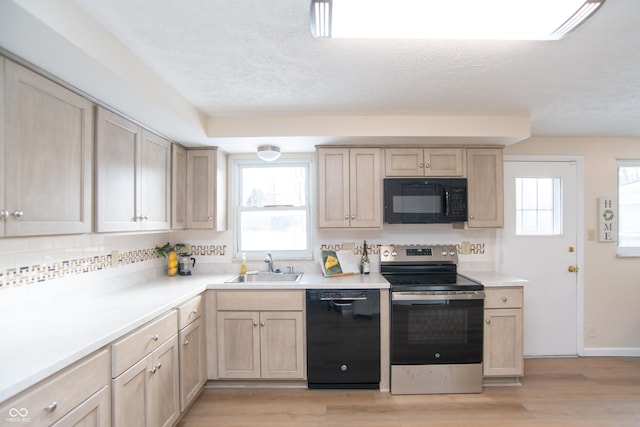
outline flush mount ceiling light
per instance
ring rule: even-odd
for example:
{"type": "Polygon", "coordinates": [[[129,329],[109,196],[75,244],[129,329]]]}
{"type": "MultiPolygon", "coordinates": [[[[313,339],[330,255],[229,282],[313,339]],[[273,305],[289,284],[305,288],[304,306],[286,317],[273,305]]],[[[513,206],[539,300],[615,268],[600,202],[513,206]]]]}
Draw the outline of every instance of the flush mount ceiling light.
{"type": "Polygon", "coordinates": [[[281,155],[280,148],[275,146],[261,146],[257,148],[257,156],[261,159],[265,161],[274,161],[278,159],[281,155]]]}
{"type": "Polygon", "coordinates": [[[506,0],[311,0],[311,27],[314,37],[333,38],[413,38],[458,39],[519,40],[557,40],[563,38],[596,12],[605,0],[530,0],[526,1],[506,0]]]}

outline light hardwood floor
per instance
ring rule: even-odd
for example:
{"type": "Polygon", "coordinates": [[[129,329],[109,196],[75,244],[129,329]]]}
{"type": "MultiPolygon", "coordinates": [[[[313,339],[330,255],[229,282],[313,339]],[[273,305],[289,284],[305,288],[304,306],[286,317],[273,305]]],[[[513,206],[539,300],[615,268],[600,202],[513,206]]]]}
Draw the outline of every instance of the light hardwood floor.
{"type": "Polygon", "coordinates": [[[640,426],[640,358],[573,358],[529,359],[525,360],[525,376],[521,386],[503,386],[485,387],[482,394],[398,396],[375,391],[283,389],[205,389],[180,423],[180,427],[226,426],[380,426],[403,427],[432,426],[538,426],[623,427],[640,426]]]}

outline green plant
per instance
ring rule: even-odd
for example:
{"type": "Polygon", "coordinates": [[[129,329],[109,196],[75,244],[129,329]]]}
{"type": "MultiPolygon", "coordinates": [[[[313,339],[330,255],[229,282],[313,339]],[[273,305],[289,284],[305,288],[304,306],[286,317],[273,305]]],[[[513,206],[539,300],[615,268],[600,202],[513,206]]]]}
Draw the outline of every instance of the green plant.
{"type": "Polygon", "coordinates": [[[155,246],[155,250],[158,255],[164,258],[168,258],[168,256],[171,252],[180,253],[180,250],[187,246],[183,243],[177,243],[173,245],[168,242],[165,245],[161,246],[155,246]]]}

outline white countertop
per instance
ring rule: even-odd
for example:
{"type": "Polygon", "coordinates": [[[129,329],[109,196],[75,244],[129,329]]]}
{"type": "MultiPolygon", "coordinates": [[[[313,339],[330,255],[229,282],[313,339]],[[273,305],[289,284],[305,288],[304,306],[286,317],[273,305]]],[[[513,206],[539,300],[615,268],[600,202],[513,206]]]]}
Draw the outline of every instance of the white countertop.
{"type": "Polygon", "coordinates": [[[259,289],[388,288],[389,284],[380,274],[372,274],[363,276],[358,275],[333,278],[326,278],[319,274],[304,274],[299,283],[239,284],[223,283],[233,275],[227,274],[198,274],[187,277],[162,277],[127,286],[104,284],[100,286],[70,286],[67,290],[64,283],[53,283],[45,285],[25,285],[18,289],[2,289],[0,305],[0,322],[3,326],[2,344],[0,348],[0,403],[87,355],[105,346],[127,333],[169,310],[178,306],[207,289],[259,289]]]}
{"type": "Polygon", "coordinates": [[[471,280],[477,281],[485,286],[490,287],[515,286],[523,286],[529,282],[527,280],[516,277],[510,276],[495,272],[487,271],[458,271],[458,274],[471,280]]]}

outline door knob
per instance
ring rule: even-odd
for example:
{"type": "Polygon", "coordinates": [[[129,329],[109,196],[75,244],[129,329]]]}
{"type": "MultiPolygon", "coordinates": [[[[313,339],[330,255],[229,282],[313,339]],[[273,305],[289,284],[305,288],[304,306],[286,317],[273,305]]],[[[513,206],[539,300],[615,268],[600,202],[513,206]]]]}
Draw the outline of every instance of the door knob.
{"type": "Polygon", "coordinates": [[[568,268],[568,272],[574,273],[578,271],[578,267],[573,266],[569,266],[568,268]]]}

